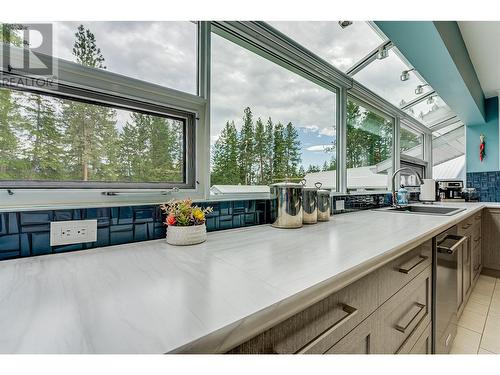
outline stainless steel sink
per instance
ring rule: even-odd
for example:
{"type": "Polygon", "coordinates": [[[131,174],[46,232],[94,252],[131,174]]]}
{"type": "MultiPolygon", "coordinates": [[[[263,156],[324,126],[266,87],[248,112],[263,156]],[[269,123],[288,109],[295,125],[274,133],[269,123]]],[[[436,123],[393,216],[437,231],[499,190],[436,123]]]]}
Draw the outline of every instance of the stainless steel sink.
{"type": "Polygon", "coordinates": [[[381,211],[398,213],[415,214],[430,215],[451,216],[456,214],[465,210],[465,208],[434,206],[409,205],[402,207],[391,207],[379,209],[381,211]]]}

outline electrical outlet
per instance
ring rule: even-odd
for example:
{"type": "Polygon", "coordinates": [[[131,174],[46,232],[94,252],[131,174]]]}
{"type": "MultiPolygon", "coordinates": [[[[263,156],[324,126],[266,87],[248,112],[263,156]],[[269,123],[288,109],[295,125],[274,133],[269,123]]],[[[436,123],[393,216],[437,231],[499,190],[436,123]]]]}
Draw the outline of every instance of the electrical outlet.
{"type": "Polygon", "coordinates": [[[345,209],[345,200],[336,200],[335,203],[335,210],[340,211],[345,209]]]}
{"type": "Polygon", "coordinates": [[[97,241],[97,220],[76,220],[74,221],[61,221],[51,222],[50,229],[50,245],[54,246],[83,243],[88,242],[93,242],[97,241]]]}

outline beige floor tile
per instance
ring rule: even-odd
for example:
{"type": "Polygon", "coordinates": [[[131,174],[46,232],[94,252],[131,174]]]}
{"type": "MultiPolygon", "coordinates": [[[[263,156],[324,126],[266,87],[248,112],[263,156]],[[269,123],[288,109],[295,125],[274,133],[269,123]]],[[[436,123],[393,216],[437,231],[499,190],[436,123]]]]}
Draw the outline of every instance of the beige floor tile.
{"type": "Polygon", "coordinates": [[[488,316],[492,316],[490,317],[495,318],[500,319],[500,311],[494,310],[489,310],[488,312],[488,316]]]}
{"type": "Polygon", "coordinates": [[[497,280],[496,278],[490,276],[484,275],[480,275],[478,281],[487,282],[485,283],[495,284],[497,280]]]}
{"type": "Polygon", "coordinates": [[[479,294],[474,291],[473,291],[470,296],[469,301],[474,301],[474,302],[488,306],[490,305],[491,300],[491,296],[479,294]]]}
{"type": "Polygon", "coordinates": [[[489,312],[490,311],[496,313],[500,313],[500,299],[492,299],[490,306],[489,312]]]}
{"type": "Polygon", "coordinates": [[[487,319],[481,341],[481,347],[486,350],[490,351],[494,353],[500,353],[500,318],[489,315],[487,319]]]}
{"type": "Polygon", "coordinates": [[[479,348],[478,354],[497,354],[492,352],[491,352],[482,348],[479,348]]]}
{"type": "Polygon", "coordinates": [[[487,285],[481,284],[479,284],[479,281],[474,288],[473,293],[478,294],[484,295],[485,296],[490,297],[493,295],[495,287],[493,285],[485,284],[487,285]]]}
{"type": "Polygon", "coordinates": [[[486,320],[486,314],[482,314],[468,310],[466,306],[458,322],[458,325],[464,328],[466,328],[481,334],[483,330],[486,320]]]}
{"type": "Polygon", "coordinates": [[[457,329],[457,335],[455,338],[451,351],[452,354],[476,354],[478,350],[481,339],[481,335],[478,333],[468,329],[459,326],[457,329]]]}
{"type": "Polygon", "coordinates": [[[489,307],[489,304],[482,304],[470,299],[469,300],[464,309],[464,311],[471,311],[479,314],[486,315],[487,315],[489,307]]]}
{"type": "Polygon", "coordinates": [[[472,291],[471,295],[473,294],[483,296],[486,298],[491,298],[493,295],[493,289],[477,288],[477,287],[472,291]]]}

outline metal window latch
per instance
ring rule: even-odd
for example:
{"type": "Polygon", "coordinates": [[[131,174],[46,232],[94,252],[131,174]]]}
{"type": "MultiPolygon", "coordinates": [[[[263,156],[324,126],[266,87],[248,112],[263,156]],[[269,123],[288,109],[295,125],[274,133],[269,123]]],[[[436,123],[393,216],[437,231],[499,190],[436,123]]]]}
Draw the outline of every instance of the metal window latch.
{"type": "Polygon", "coordinates": [[[101,193],[102,195],[109,196],[125,195],[138,194],[150,194],[148,195],[159,193],[162,195],[168,195],[174,193],[179,192],[179,187],[175,187],[169,190],[157,191],[146,190],[146,191],[139,190],[133,191],[105,191],[101,193]]]}
{"type": "Polygon", "coordinates": [[[14,193],[11,189],[7,189],[7,192],[9,196],[15,195],[14,194],[14,193]]]}

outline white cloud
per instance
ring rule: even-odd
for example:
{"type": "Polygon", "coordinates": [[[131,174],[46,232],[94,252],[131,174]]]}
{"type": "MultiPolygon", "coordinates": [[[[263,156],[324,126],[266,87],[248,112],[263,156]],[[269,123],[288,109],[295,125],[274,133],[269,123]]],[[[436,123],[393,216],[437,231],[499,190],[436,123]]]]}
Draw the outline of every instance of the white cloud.
{"type": "Polygon", "coordinates": [[[332,127],[329,127],[321,129],[320,134],[328,136],[333,137],[336,135],[336,129],[332,127]]]}
{"type": "Polygon", "coordinates": [[[316,152],[326,152],[326,150],[330,150],[332,146],[332,144],[326,144],[322,145],[314,145],[306,148],[307,151],[316,152]]]}

